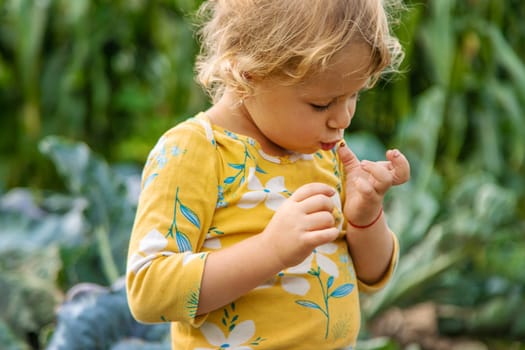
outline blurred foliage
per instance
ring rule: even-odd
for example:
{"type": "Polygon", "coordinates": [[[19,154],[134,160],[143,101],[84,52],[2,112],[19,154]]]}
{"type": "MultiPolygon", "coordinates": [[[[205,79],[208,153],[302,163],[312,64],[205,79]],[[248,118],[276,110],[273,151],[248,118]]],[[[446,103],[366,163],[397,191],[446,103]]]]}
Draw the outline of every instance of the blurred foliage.
{"type": "Polygon", "coordinates": [[[79,284],[68,293],[68,299],[60,308],[58,314],[58,325],[47,347],[50,350],[73,350],[96,349],[127,350],[135,349],[170,350],[169,324],[147,325],[140,324],[133,319],[128,307],[125,289],[120,285],[125,281],[121,280],[110,288],[102,288],[97,285],[87,284],[79,284]]]}
{"type": "Polygon", "coordinates": [[[50,163],[37,152],[37,144],[45,135],[56,134],[84,141],[111,161],[131,161],[142,162],[151,144],[163,130],[201,109],[207,100],[193,82],[193,60],[197,47],[186,14],[195,9],[199,1],[185,0],[174,1],[160,0],[109,1],[65,0],[0,0],[0,99],[2,126],[0,133],[0,174],[6,188],[22,185],[40,187],[57,186],[56,176],[50,163]]]}
{"type": "MultiPolygon", "coordinates": [[[[89,348],[165,349],[164,328],[137,329],[125,307],[125,295],[115,285],[124,272],[125,254],[137,198],[141,166],[154,143],[164,130],[207,106],[207,99],[193,81],[193,59],[198,49],[188,17],[198,6],[200,0],[132,0],[128,1],[86,0],[0,0],[0,239],[0,342],[6,349],[71,348],[77,339],[66,336],[83,329],[94,329],[81,341],[99,341],[89,348]],[[106,323],[94,328],[103,309],[110,313],[106,323]],[[91,288],[70,296],[87,282],[91,288]],[[114,287],[96,289],[93,284],[114,287]]],[[[427,300],[439,305],[439,328],[444,335],[477,337],[502,349],[513,348],[525,338],[525,236],[525,21],[525,4],[519,0],[410,0],[396,30],[406,50],[402,75],[383,81],[360,97],[357,113],[346,139],[361,158],[382,159],[385,148],[396,147],[406,153],[412,165],[412,181],[390,192],[385,207],[390,225],[400,237],[401,258],[394,280],[382,292],[363,298],[364,318],[373,320],[391,307],[407,307],[427,300]]],[[[360,346],[364,349],[398,349],[394,338],[372,338],[364,324],[360,346]]]]}
{"type": "MultiPolygon", "coordinates": [[[[387,141],[405,151],[411,162],[413,179],[409,184],[390,193],[389,222],[401,237],[401,259],[394,281],[384,290],[365,301],[365,312],[370,319],[392,305],[407,306],[429,300],[438,304],[454,306],[440,316],[440,329],[444,334],[521,340],[525,338],[524,290],[525,208],[525,64],[523,60],[525,56],[525,24],[520,19],[525,13],[525,5],[518,1],[463,1],[443,0],[412,4],[406,26],[399,27],[400,37],[412,38],[405,66],[408,72],[407,78],[388,82],[387,90],[371,93],[370,100],[361,99],[360,111],[387,120],[392,112],[401,117],[387,141]]],[[[373,131],[377,129],[371,124],[366,127],[373,131]]]]}
{"type": "MultiPolygon", "coordinates": [[[[109,310],[106,304],[106,296],[99,300],[90,293],[89,304],[100,300],[101,306],[88,312],[77,312],[74,316],[69,314],[70,310],[81,308],[85,299],[66,298],[65,291],[78,289],[79,285],[89,282],[105,286],[115,284],[124,273],[128,238],[134,216],[140,179],[138,171],[120,167],[110,167],[106,161],[97,156],[83,143],[75,143],[62,138],[50,136],[41,142],[39,149],[53,161],[64,180],[68,194],[48,192],[37,195],[27,189],[13,189],[0,198],[0,220],[2,243],[0,250],[0,289],[3,297],[0,303],[0,338],[3,320],[6,335],[16,335],[12,341],[25,340],[37,349],[48,341],[46,331],[55,323],[55,308],[65,300],[69,302],[59,313],[58,321],[65,322],[82,315],[75,327],[79,329],[92,327],[92,331],[86,334],[86,344],[92,344],[101,336],[109,339],[97,340],[102,344],[118,340],[130,331],[131,316],[127,307],[124,293],[119,292],[117,297],[107,297],[118,307],[116,300],[123,298],[124,310],[109,310]],[[112,327],[95,328],[95,320],[104,312],[110,312],[116,325],[112,327]]],[[[55,340],[53,347],[57,349],[73,348],[72,338],[62,345],[64,333],[55,333],[61,340],[55,340]]],[[[62,325],[58,330],[70,329],[68,325],[62,325]]],[[[79,346],[83,344],[75,333],[79,346]]],[[[99,347],[83,347],[106,349],[106,345],[99,347]]]]}

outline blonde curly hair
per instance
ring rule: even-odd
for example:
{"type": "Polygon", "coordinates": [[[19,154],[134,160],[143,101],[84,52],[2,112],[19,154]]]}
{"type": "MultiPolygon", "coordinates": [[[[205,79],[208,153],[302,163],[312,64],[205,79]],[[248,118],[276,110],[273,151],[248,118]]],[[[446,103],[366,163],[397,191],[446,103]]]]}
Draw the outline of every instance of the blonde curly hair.
{"type": "MultiPolygon", "coordinates": [[[[403,51],[397,38],[391,34],[390,26],[391,22],[388,11],[393,3],[386,0],[211,0],[203,3],[197,14],[201,24],[198,33],[201,44],[201,51],[197,58],[196,65],[197,79],[215,102],[219,99],[227,88],[235,91],[241,96],[249,95],[256,79],[277,78],[287,84],[297,83],[325,69],[331,57],[342,49],[353,43],[367,43],[372,51],[372,61],[369,66],[370,88],[384,72],[396,70],[403,57],[403,51]]],[[[397,0],[394,5],[402,5],[397,0]]]]}

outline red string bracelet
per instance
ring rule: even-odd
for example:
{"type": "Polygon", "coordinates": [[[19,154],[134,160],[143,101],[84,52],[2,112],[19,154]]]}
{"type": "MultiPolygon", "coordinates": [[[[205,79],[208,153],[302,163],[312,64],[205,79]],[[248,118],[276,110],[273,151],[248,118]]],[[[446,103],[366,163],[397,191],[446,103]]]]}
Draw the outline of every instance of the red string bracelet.
{"type": "Polygon", "coordinates": [[[379,213],[375,219],[370,223],[366,225],[357,225],[353,224],[350,220],[347,220],[347,221],[350,225],[351,226],[357,229],[365,229],[370,227],[374,225],[381,217],[383,213],[383,207],[381,207],[379,213]]]}

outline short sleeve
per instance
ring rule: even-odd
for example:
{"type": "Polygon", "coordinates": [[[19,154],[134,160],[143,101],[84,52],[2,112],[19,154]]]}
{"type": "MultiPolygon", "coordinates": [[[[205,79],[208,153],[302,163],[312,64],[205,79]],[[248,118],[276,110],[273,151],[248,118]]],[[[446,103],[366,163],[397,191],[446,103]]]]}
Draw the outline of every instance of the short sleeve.
{"type": "Polygon", "coordinates": [[[399,244],[396,235],[393,233],[391,233],[394,243],[394,247],[391,260],[388,268],[382,278],[377,282],[372,285],[367,284],[361,281],[358,281],[358,287],[361,292],[368,293],[373,293],[378,291],[385,287],[385,286],[392,277],[395,271],[399,257],[399,244]]]}
{"type": "Polygon", "coordinates": [[[129,246],[126,281],[129,306],[136,319],[142,322],[157,322],[176,321],[187,322],[195,326],[200,325],[206,317],[196,317],[202,277],[207,254],[200,251],[210,225],[217,201],[218,189],[218,171],[215,144],[200,124],[194,121],[186,121],[164,134],[150,153],[142,174],[142,187],[129,246]]]}

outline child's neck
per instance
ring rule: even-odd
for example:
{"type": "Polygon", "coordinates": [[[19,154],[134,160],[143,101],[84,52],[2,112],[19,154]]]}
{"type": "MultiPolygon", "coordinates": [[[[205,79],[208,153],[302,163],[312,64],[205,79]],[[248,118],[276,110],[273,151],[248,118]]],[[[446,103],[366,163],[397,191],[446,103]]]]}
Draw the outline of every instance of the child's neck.
{"type": "Polygon", "coordinates": [[[211,108],[206,111],[206,114],[211,122],[216,125],[236,133],[250,136],[242,122],[247,118],[244,115],[245,112],[239,99],[232,93],[226,92],[217,103],[214,104],[211,108]]]}
{"type": "Polygon", "coordinates": [[[294,152],[286,150],[270,141],[257,127],[253,122],[248,112],[238,97],[234,94],[230,92],[226,92],[216,104],[205,112],[211,123],[232,132],[252,138],[258,142],[265,153],[274,156],[286,156],[294,152]]]}

